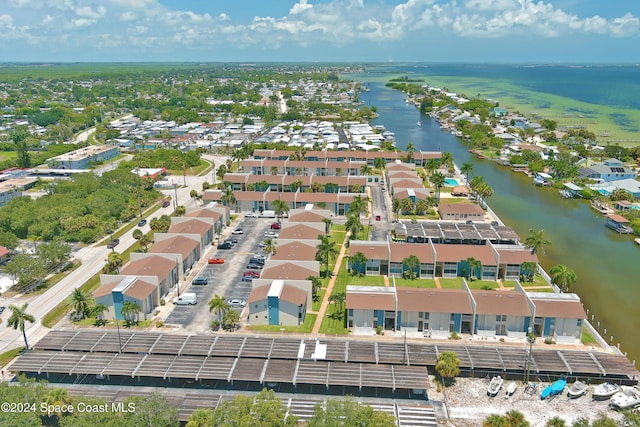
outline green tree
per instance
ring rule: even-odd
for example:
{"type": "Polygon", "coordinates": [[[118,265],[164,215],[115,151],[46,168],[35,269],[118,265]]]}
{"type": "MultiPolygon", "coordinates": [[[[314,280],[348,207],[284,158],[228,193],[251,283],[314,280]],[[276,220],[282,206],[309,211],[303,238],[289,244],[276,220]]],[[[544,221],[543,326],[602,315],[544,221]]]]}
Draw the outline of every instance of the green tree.
{"type": "Polygon", "coordinates": [[[16,144],[17,157],[16,158],[18,168],[31,168],[31,157],[28,151],[27,145],[24,141],[16,144]]]}
{"type": "Polygon", "coordinates": [[[315,260],[325,265],[325,277],[330,277],[329,266],[329,262],[335,259],[340,252],[335,248],[334,242],[327,236],[319,235],[318,238],[320,242],[316,247],[317,251],[316,253],[315,260]]]}
{"type": "Polygon", "coordinates": [[[89,313],[89,308],[91,303],[91,299],[83,290],[79,288],[75,288],[69,298],[70,301],[76,314],[80,316],[81,319],[84,319],[89,313]]]}
{"type": "Polygon", "coordinates": [[[438,356],[435,368],[437,373],[441,377],[443,385],[446,386],[451,383],[451,379],[455,378],[460,372],[460,361],[456,353],[448,351],[444,351],[438,356]]]}
{"type": "Polygon", "coordinates": [[[209,427],[214,426],[214,412],[209,409],[197,409],[193,411],[188,420],[185,427],[209,427]]]}
{"type": "Polygon", "coordinates": [[[110,252],[106,262],[102,269],[102,274],[119,274],[119,270],[123,263],[123,259],[121,254],[117,252],[110,252]]]}
{"type": "Polygon", "coordinates": [[[530,249],[532,254],[536,254],[539,250],[546,254],[546,247],[550,246],[551,242],[544,237],[544,230],[537,231],[530,229],[529,231],[529,235],[525,238],[524,245],[526,248],[530,249]]]}
{"type": "Polygon", "coordinates": [[[126,323],[126,327],[130,326],[133,322],[137,323],[139,314],[142,310],[140,306],[137,302],[133,301],[125,301],[122,306],[121,311],[122,316],[124,316],[126,323]]]}
{"type": "Polygon", "coordinates": [[[280,221],[283,216],[289,211],[289,208],[285,202],[279,199],[273,201],[272,206],[273,209],[279,221],[280,221]]]}
{"type": "Polygon", "coordinates": [[[175,208],[175,215],[179,217],[182,216],[184,216],[186,213],[186,209],[185,207],[180,205],[175,208]]]}
{"type": "Polygon", "coordinates": [[[483,422],[482,426],[485,427],[509,427],[509,425],[505,418],[503,416],[496,414],[489,414],[491,415],[487,416],[483,422]]]}
{"type": "Polygon", "coordinates": [[[331,218],[323,218],[322,220],[325,225],[325,235],[328,235],[332,224],[332,222],[331,218]]]}
{"type": "Polygon", "coordinates": [[[29,348],[26,332],[25,322],[35,323],[35,319],[32,315],[26,312],[29,303],[25,303],[20,307],[12,304],[8,306],[12,313],[10,317],[7,322],[9,327],[11,327],[15,330],[19,329],[22,333],[25,344],[25,348],[28,352],[29,348]]]}
{"type": "Polygon", "coordinates": [[[236,204],[236,199],[233,190],[233,189],[230,185],[226,187],[225,188],[221,197],[221,201],[222,201],[224,205],[231,208],[231,206],[236,204]]]}
{"type": "Polygon", "coordinates": [[[400,213],[401,207],[401,203],[399,199],[395,198],[393,198],[392,205],[392,211],[393,211],[395,216],[395,220],[398,221],[399,211],[400,213]]]}
{"type": "Polygon", "coordinates": [[[127,408],[129,403],[134,404],[135,410],[127,416],[124,425],[131,426],[158,427],[178,427],[180,424],[178,420],[178,412],[177,407],[173,405],[163,396],[157,393],[155,393],[150,396],[135,396],[124,400],[125,408],[127,408]]]}
{"type": "Polygon", "coordinates": [[[418,199],[420,200],[417,200],[415,205],[416,213],[419,215],[423,215],[428,211],[429,207],[429,205],[427,201],[423,199],[418,199]]]}
{"type": "Polygon", "coordinates": [[[90,309],[91,315],[96,317],[96,324],[97,326],[101,326],[105,324],[104,312],[108,310],[107,306],[103,304],[97,304],[90,309]]]}
{"type": "Polygon", "coordinates": [[[147,252],[148,248],[148,247],[153,241],[150,235],[151,234],[144,234],[138,241],[141,248],[143,252],[147,252]]]}
{"type": "Polygon", "coordinates": [[[235,310],[230,309],[226,310],[222,319],[222,328],[228,331],[233,330],[240,321],[240,316],[239,312],[235,310]]]}
{"type": "Polygon", "coordinates": [[[135,240],[139,240],[143,235],[144,233],[138,228],[137,228],[133,231],[132,236],[135,240]]]}
{"type": "Polygon", "coordinates": [[[214,410],[212,426],[255,427],[292,427],[297,425],[297,417],[291,415],[287,416],[287,412],[280,399],[273,390],[263,389],[257,396],[240,395],[231,401],[224,402],[214,410]]]}
{"type": "Polygon", "coordinates": [[[66,243],[61,241],[54,241],[50,242],[46,242],[39,244],[36,250],[36,254],[43,262],[45,269],[51,269],[59,265],[68,260],[71,250],[70,246],[66,243]]]}
{"type": "Polygon", "coordinates": [[[431,175],[429,179],[431,183],[431,185],[435,188],[436,192],[436,199],[438,204],[439,204],[440,198],[440,191],[443,186],[444,186],[446,177],[440,172],[438,170],[431,175]]]}
{"type": "Polygon", "coordinates": [[[442,152],[440,160],[440,165],[443,166],[448,170],[453,168],[454,161],[453,154],[450,152],[442,152]]]}
{"type": "Polygon", "coordinates": [[[471,175],[473,171],[474,166],[473,163],[469,162],[464,162],[460,170],[461,173],[465,175],[467,182],[472,178],[471,175]]]}
{"type": "Polygon", "coordinates": [[[333,399],[328,399],[324,406],[318,403],[315,407],[313,416],[308,420],[307,427],[333,427],[350,426],[373,427],[393,427],[397,425],[395,419],[392,415],[385,412],[374,410],[371,406],[359,403],[349,396],[341,400],[333,399]]]}
{"type": "Polygon", "coordinates": [[[593,421],[592,426],[593,427],[614,427],[618,426],[618,425],[615,420],[612,419],[608,417],[604,414],[600,414],[597,419],[593,421]]]}
{"type": "Polygon", "coordinates": [[[386,165],[385,159],[381,157],[376,157],[374,160],[374,166],[376,169],[383,170],[385,169],[386,165]]]}
{"type": "Polygon", "coordinates": [[[354,215],[350,215],[345,223],[345,227],[347,231],[351,232],[350,238],[358,241],[358,237],[361,230],[363,230],[363,226],[358,216],[354,215]]]}
{"type": "Polygon", "coordinates": [[[537,268],[537,263],[535,262],[523,262],[521,265],[521,271],[523,276],[525,280],[529,282],[533,282],[535,277],[535,275],[537,268]]]}
{"type": "Polygon", "coordinates": [[[468,266],[469,271],[468,272],[468,277],[466,277],[470,280],[473,280],[472,277],[477,275],[482,266],[481,261],[476,259],[472,257],[466,258],[466,262],[468,266]]]}
{"type": "Polygon", "coordinates": [[[402,260],[403,270],[403,276],[404,276],[412,280],[414,280],[418,277],[420,268],[420,261],[418,257],[414,255],[410,255],[402,260]]]}
{"type": "Polygon", "coordinates": [[[549,271],[549,273],[551,280],[551,282],[559,287],[564,292],[569,292],[571,288],[575,283],[577,281],[577,277],[574,271],[570,269],[567,266],[560,264],[553,266],[549,271]]]}
{"type": "Polygon", "coordinates": [[[519,411],[512,409],[507,412],[504,416],[505,420],[506,420],[509,427],[529,427],[530,423],[526,420],[523,414],[519,411]]]}
{"type": "Polygon", "coordinates": [[[547,421],[546,426],[547,427],[565,427],[566,425],[565,421],[561,418],[556,416],[547,421]]]}
{"type": "Polygon", "coordinates": [[[309,275],[306,279],[312,282],[312,298],[314,302],[319,300],[319,291],[320,291],[322,287],[322,283],[319,277],[313,275],[309,275]]]}
{"type": "Polygon", "coordinates": [[[350,257],[350,265],[352,274],[365,274],[366,272],[367,257],[361,252],[357,252],[350,257]]]}
{"type": "Polygon", "coordinates": [[[403,199],[400,202],[400,210],[405,214],[413,214],[414,212],[414,208],[415,208],[413,200],[408,197],[403,199]]]}
{"type": "Polygon", "coordinates": [[[355,215],[359,217],[363,214],[368,213],[368,199],[357,195],[353,199],[349,205],[348,212],[347,210],[347,215],[355,215]]]}
{"type": "Polygon", "coordinates": [[[215,294],[213,298],[209,301],[209,311],[213,313],[218,316],[218,320],[221,325],[222,321],[225,314],[230,308],[224,297],[217,294],[215,294]]]}
{"type": "Polygon", "coordinates": [[[413,155],[415,151],[415,145],[412,143],[407,143],[405,148],[406,156],[406,162],[411,163],[413,162],[413,155]]]}

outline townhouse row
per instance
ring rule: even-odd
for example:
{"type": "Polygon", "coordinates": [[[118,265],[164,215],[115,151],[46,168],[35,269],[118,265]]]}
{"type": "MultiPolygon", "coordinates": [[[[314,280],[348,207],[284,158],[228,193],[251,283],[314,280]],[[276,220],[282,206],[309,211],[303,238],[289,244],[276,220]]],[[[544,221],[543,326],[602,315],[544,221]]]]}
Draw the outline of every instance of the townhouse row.
{"type": "Polygon", "coordinates": [[[160,301],[168,295],[189,273],[230,219],[229,208],[218,206],[189,209],[183,217],[171,217],[171,225],[167,233],[154,233],[154,243],[147,252],[132,252],[128,263],[119,270],[118,274],[100,274],[100,287],[92,294],[97,304],[103,304],[107,307],[106,318],[125,319],[121,312],[123,304],[128,301],[135,302],[140,306],[142,315],[146,318],[160,305],[160,301]]]}

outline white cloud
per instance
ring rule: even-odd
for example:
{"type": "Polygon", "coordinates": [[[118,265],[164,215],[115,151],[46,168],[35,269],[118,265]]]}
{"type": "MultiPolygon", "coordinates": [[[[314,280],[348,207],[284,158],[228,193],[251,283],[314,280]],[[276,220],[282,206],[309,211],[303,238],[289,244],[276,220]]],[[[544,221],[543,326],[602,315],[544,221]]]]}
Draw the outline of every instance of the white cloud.
{"type": "Polygon", "coordinates": [[[640,22],[639,18],[627,13],[622,17],[613,19],[610,25],[610,30],[612,35],[618,37],[623,37],[630,36],[638,34],[640,27],[640,22]]]}
{"type": "Polygon", "coordinates": [[[41,24],[44,25],[46,25],[54,21],[55,19],[54,17],[50,15],[46,15],[42,20],[41,24]]]}
{"type": "Polygon", "coordinates": [[[468,9],[482,11],[498,11],[516,9],[519,7],[519,2],[515,0],[466,0],[464,3],[465,8],[468,9]]]}
{"type": "Polygon", "coordinates": [[[131,11],[127,11],[123,13],[119,16],[120,21],[126,22],[133,21],[137,19],[136,15],[132,12],[131,11]]]}
{"type": "Polygon", "coordinates": [[[300,2],[295,4],[294,5],[290,10],[290,15],[293,15],[304,12],[306,10],[313,8],[313,5],[307,3],[307,0],[300,0],[300,2]]]}
{"type": "Polygon", "coordinates": [[[81,28],[88,27],[94,25],[97,21],[94,19],[83,18],[79,18],[79,19],[72,20],[71,23],[73,28],[81,28]]]}
{"type": "Polygon", "coordinates": [[[147,7],[153,5],[158,5],[157,0],[110,0],[110,2],[118,6],[123,6],[129,8],[134,8],[138,9],[147,7]]]}
{"type": "Polygon", "coordinates": [[[75,11],[76,15],[82,18],[95,19],[103,18],[106,14],[106,8],[101,5],[94,9],[92,7],[86,6],[76,8],[75,11]]]}

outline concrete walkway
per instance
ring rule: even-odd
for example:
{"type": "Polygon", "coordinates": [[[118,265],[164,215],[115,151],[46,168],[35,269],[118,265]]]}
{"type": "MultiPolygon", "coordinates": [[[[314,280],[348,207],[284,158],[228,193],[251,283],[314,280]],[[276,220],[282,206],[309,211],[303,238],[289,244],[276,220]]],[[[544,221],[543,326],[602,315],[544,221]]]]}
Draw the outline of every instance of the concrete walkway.
{"type": "Polygon", "coordinates": [[[387,287],[391,286],[390,285],[389,278],[387,275],[383,275],[384,282],[384,286],[387,287]]]}
{"type": "Polygon", "coordinates": [[[434,277],[434,281],[436,286],[436,288],[442,288],[442,286],[441,285],[438,277],[434,277]]]}
{"type": "Polygon", "coordinates": [[[336,259],[332,277],[331,278],[325,291],[321,305],[313,328],[311,333],[318,334],[323,320],[325,316],[330,297],[341,266],[341,264],[346,252],[346,247],[345,242],[348,242],[351,234],[349,230],[346,235],[339,254],[336,259]]]}

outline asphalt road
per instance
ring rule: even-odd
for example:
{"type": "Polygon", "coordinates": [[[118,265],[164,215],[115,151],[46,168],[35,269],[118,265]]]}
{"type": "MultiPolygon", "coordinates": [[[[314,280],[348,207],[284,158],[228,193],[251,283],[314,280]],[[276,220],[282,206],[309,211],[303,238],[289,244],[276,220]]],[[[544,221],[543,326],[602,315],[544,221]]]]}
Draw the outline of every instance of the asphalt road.
{"type": "Polygon", "coordinates": [[[370,191],[372,202],[372,215],[371,224],[373,227],[370,233],[369,239],[375,241],[382,241],[386,240],[388,234],[392,228],[391,220],[393,219],[390,213],[390,199],[387,195],[387,193],[382,191],[383,186],[378,184],[371,184],[370,187],[371,191],[370,191]],[[376,221],[375,217],[379,215],[381,217],[381,221],[376,221]]]}
{"type": "MultiPolygon", "coordinates": [[[[224,250],[213,247],[199,263],[203,267],[191,277],[205,277],[209,280],[207,285],[189,285],[186,291],[196,293],[198,297],[198,302],[195,306],[185,305],[174,305],[172,311],[166,319],[164,323],[182,326],[188,334],[201,334],[209,331],[211,322],[216,319],[216,315],[209,311],[208,301],[216,295],[222,296],[226,299],[240,299],[246,302],[252,289],[250,281],[242,282],[242,275],[246,270],[246,265],[253,254],[265,254],[259,245],[264,239],[264,234],[275,219],[261,218],[246,218],[235,228],[242,228],[244,234],[228,236],[238,240],[238,242],[232,249],[224,250]],[[224,264],[207,265],[206,260],[213,257],[225,259],[224,264]]],[[[242,313],[244,307],[236,305],[230,307],[242,313]]],[[[224,238],[234,230],[230,229],[223,233],[224,238]]],[[[259,272],[262,270],[251,270],[259,272]]]]}

